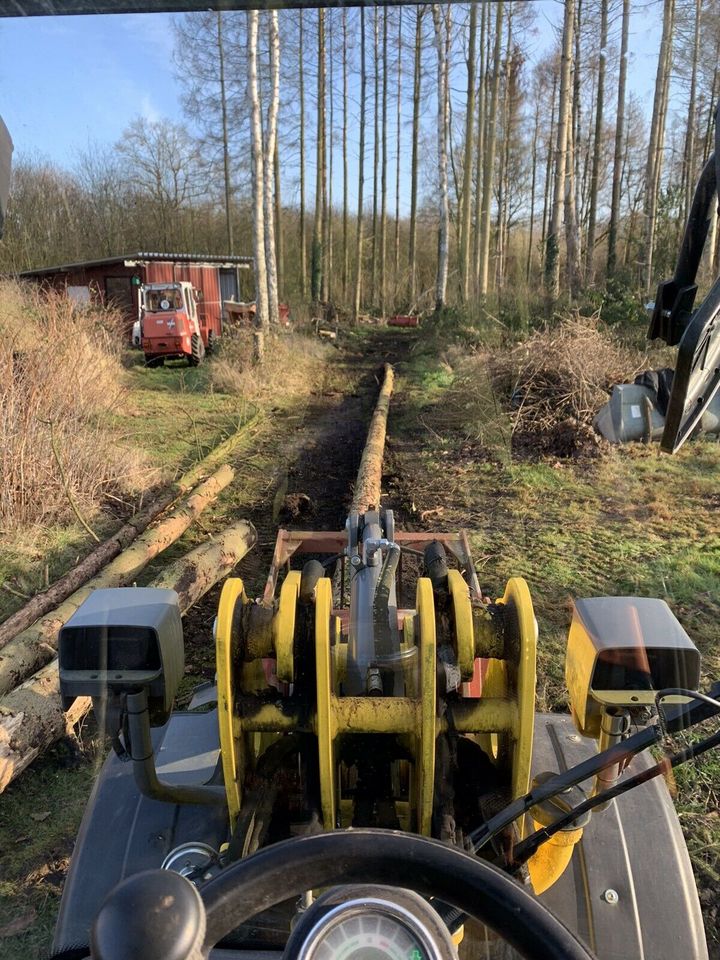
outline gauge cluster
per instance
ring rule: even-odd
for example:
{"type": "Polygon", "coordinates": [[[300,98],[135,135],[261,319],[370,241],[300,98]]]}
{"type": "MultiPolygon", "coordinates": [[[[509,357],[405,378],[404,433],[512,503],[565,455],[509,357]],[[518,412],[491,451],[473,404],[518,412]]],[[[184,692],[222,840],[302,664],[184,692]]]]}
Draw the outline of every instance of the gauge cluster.
{"type": "Polygon", "coordinates": [[[412,891],[374,886],[343,886],[329,891],[317,900],[298,921],[285,951],[286,960],[457,960],[457,954],[446,927],[429,903],[412,891]]]}

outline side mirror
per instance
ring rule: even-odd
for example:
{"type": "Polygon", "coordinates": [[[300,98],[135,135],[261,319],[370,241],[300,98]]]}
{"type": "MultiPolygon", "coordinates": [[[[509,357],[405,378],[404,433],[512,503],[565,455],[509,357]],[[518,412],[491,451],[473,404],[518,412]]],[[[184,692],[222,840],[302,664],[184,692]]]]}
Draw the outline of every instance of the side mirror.
{"type": "MultiPolygon", "coordinates": [[[[630,597],[601,597],[577,600],[569,633],[566,661],[566,680],[575,724],[581,735],[600,738],[603,711],[633,710],[653,705],[658,691],[671,688],[697,689],[700,678],[700,653],[665,602],[659,599],[630,597]]],[[[686,698],[668,697],[665,702],[685,702],[686,698]]]]}
{"type": "Polygon", "coordinates": [[[59,631],[59,662],[60,688],[65,709],[78,695],[100,700],[140,691],[146,691],[151,724],[158,726],[167,722],[184,669],[184,649],[181,616],[178,597],[174,590],[146,588],[116,588],[95,590],[59,631]]]}

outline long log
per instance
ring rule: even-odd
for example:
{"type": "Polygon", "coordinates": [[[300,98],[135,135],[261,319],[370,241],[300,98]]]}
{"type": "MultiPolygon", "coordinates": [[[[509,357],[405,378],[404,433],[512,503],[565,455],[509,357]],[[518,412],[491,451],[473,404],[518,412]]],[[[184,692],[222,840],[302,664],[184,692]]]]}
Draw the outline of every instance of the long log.
{"type": "MultiPolygon", "coordinates": [[[[59,691],[58,663],[57,657],[0,701],[0,793],[51,744],[64,735],[90,710],[91,703],[88,697],[77,698],[67,713],[63,712],[59,691]]],[[[258,539],[255,529],[248,521],[241,521],[226,529],[214,542],[200,546],[172,564],[149,585],[175,589],[179,596],[183,614],[217,582],[228,574],[258,539]]]]}
{"type": "Polygon", "coordinates": [[[361,514],[379,508],[381,493],[382,467],[390,400],[393,389],[394,376],[392,367],[386,363],[384,380],[372,418],[356,481],[351,509],[361,514]]]}
{"type": "Polygon", "coordinates": [[[256,414],[238,430],[212,450],[209,454],[173,483],[155,499],[121,527],[117,532],[100,544],[79,563],[45,590],[37,594],[0,624],[0,648],[4,647],[10,640],[45,614],[54,609],[130,545],[149,525],[182,496],[190,491],[235,449],[248,429],[258,419],[256,414]]]}
{"type": "Polygon", "coordinates": [[[119,555],[98,575],[72,594],[58,607],[19,634],[5,646],[0,655],[0,695],[7,693],[54,656],[59,629],[93,590],[102,587],[116,587],[130,584],[150,561],[180,537],[200,514],[234,478],[234,469],[225,465],[202,484],[177,508],[138,537],[134,543],[119,555]]]}

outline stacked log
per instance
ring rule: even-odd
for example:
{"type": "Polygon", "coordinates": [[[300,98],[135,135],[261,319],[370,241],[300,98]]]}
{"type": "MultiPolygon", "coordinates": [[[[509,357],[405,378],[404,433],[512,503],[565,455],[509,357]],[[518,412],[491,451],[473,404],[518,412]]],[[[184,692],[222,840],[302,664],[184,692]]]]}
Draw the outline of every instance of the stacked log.
{"type": "Polygon", "coordinates": [[[176,501],[194,488],[228,457],[244,438],[248,429],[257,419],[257,414],[229,437],[212,450],[209,454],[173,483],[148,505],[141,509],[116,532],[97,547],[78,564],[45,590],[33,597],[22,607],[0,624],[0,648],[48,612],[53,610],[121,553],[163,513],[174,505],[176,501]]]}
{"type": "Polygon", "coordinates": [[[234,478],[234,469],[225,464],[194,491],[179,507],[149,528],[111,562],[96,576],[69,596],[60,606],[10,640],[0,652],[0,695],[6,694],[53,657],[57,646],[57,632],[93,590],[100,588],[124,586],[132,583],[148,563],[179,538],[202,512],[234,478]]]}
{"type": "MultiPolygon", "coordinates": [[[[58,659],[52,661],[0,700],[0,792],[46,748],[69,731],[88,711],[91,705],[88,698],[77,698],[69,711],[63,712],[59,691],[58,659]]],[[[213,541],[202,545],[168,566],[149,586],[174,589],[178,593],[183,614],[216,583],[228,574],[256,542],[257,535],[252,523],[242,520],[229,527],[213,541]]]]}

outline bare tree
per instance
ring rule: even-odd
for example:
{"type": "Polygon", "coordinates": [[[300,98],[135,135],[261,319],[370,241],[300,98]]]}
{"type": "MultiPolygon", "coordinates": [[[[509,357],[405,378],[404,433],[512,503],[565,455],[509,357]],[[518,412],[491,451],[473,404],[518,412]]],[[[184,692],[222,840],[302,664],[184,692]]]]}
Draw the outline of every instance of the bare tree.
{"type": "Polygon", "coordinates": [[[491,97],[488,120],[488,131],[485,140],[483,163],[483,193],[480,232],[480,249],[479,294],[483,297],[487,295],[488,287],[492,186],[492,181],[495,163],[495,154],[497,133],[496,123],[500,81],[504,5],[503,0],[498,0],[496,10],[495,32],[491,97]]]}
{"type": "Polygon", "coordinates": [[[300,259],[301,291],[303,299],[307,296],[306,226],[306,208],[305,191],[306,187],[305,170],[305,103],[304,80],[304,30],[303,11],[302,7],[298,10],[299,44],[298,66],[299,82],[299,109],[300,113],[299,120],[300,209],[299,214],[300,221],[299,226],[300,259]]]}
{"type": "Polygon", "coordinates": [[[274,165],[276,153],[277,123],[279,104],[279,70],[280,48],[277,10],[271,10],[268,15],[268,36],[270,56],[271,91],[266,126],[263,164],[264,182],[264,214],[265,218],[264,237],[265,241],[269,320],[271,324],[279,324],[279,311],[278,280],[275,235],[274,176],[274,165]]]}
{"type": "Polygon", "coordinates": [[[618,229],[620,216],[620,205],[622,166],[622,159],[624,151],[626,96],[630,9],[630,0],[623,0],[620,59],[616,124],[615,133],[611,208],[608,232],[607,271],[608,278],[615,273],[617,255],[616,253],[618,229]]]}
{"type": "Polygon", "coordinates": [[[449,247],[449,228],[448,169],[449,104],[447,39],[450,25],[449,12],[444,15],[438,4],[432,4],[432,11],[437,57],[438,92],[437,124],[438,128],[438,179],[439,195],[438,260],[436,280],[435,307],[436,314],[440,313],[445,305],[448,271],[449,247]]]}
{"type": "Polygon", "coordinates": [[[323,251],[324,247],[323,228],[323,206],[325,193],[324,174],[325,155],[324,132],[325,97],[325,47],[324,34],[325,12],[321,7],[318,11],[318,55],[317,100],[316,149],[316,185],[314,219],[312,245],[311,296],[314,303],[322,299],[323,280],[323,251]]]}
{"type": "Polygon", "coordinates": [[[595,122],[590,190],[590,201],[585,269],[585,282],[591,285],[594,281],[594,261],[596,238],[598,195],[604,115],[604,92],[608,37],[608,8],[609,0],[600,0],[601,8],[599,51],[595,122]]]}
{"type": "Polygon", "coordinates": [[[358,172],[358,192],[355,261],[355,282],[353,304],[353,320],[356,324],[360,313],[361,300],[362,278],[363,213],[364,193],[365,130],[366,122],[366,94],[367,80],[366,57],[365,8],[361,6],[360,13],[361,71],[360,90],[360,108],[358,172]]]}
{"type": "Polygon", "coordinates": [[[411,181],[411,197],[408,258],[409,266],[409,289],[411,302],[415,301],[417,293],[417,257],[416,253],[419,144],[421,88],[422,76],[422,20],[424,9],[423,5],[416,8],[416,23],[414,57],[413,103],[412,136],[411,181]]]}
{"type": "Polygon", "coordinates": [[[253,239],[256,306],[254,340],[254,355],[256,362],[262,362],[264,355],[265,337],[269,330],[267,273],[265,257],[264,210],[264,176],[262,114],[259,95],[257,61],[259,13],[255,10],[248,10],[247,15],[247,40],[248,94],[251,110],[251,136],[253,219],[253,239]]]}
{"type": "Polygon", "coordinates": [[[546,240],[545,283],[550,299],[557,300],[559,293],[560,271],[560,226],[564,197],[568,135],[572,97],[571,74],[575,12],[575,0],[566,0],[564,10],[557,132],[557,144],[555,159],[552,211],[546,240]]]}
{"type": "Polygon", "coordinates": [[[476,53],[477,31],[477,3],[472,3],[470,11],[469,38],[468,45],[466,111],[461,223],[461,241],[460,264],[462,280],[462,296],[464,301],[468,300],[470,292],[471,216],[472,206],[472,173],[473,139],[475,116],[476,53]]]}
{"type": "Polygon", "coordinates": [[[672,63],[672,39],[675,9],[675,0],[664,0],[663,28],[657,68],[654,101],[647,158],[644,209],[645,220],[644,243],[644,260],[643,283],[647,292],[651,291],[653,276],[653,263],[657,210],[663,159],[665,121],[667,110],[669,82],[672,63]]]}

